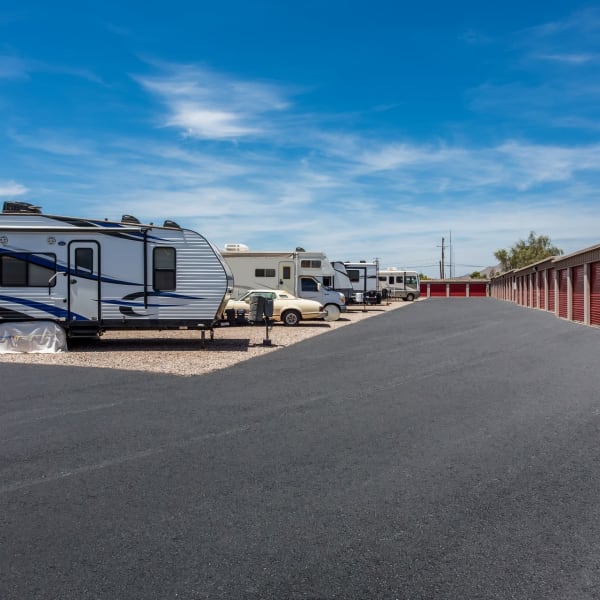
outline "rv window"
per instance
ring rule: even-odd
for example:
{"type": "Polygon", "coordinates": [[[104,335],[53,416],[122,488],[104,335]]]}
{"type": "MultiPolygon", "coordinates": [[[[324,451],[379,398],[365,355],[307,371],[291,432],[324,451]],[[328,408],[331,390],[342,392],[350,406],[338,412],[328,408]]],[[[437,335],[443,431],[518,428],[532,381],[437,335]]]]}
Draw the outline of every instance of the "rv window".
{"type": "Polygon", "coordinates": [[[349,278],[351,282],[359,282],[360,280],[360,271],[356,269],[347,269],[347,273],[349,278]]]}
{"type": "Polygon", "coordinates": [[[386,276],[380,276],[378,277],[379,281],[384,282],[386,282],[387,279],[386,276]]]}
{"type": "Polygon", "coordinates": [[[93,248],[75,248],[75,273],[80,275],[93,272],[93,248]]]}
{"type": "Polygon", "coordinates": [[[153,275],[153,289],[156,291],[167,291],[176,289],[176,255],[175,248],[169,247],[155,247],[153,253],[154,264],[153,275]]]}
{"type": "Polygon", "coordinates": [[[14,257],[4,255],[0,257],[0,281],[3,286],[27,286],[27,261],[14,257]]]}
{"type": "Polygon", "coordinates": [[[0,285],[8,287],[46,287],[49,285],[56,286],[56,279],[49,282],[51,278],[56,272],[56,256],[53,254],[22,254],[18,256],[12,256],[4,255],[0,257],[0,285]]]}
{"type": "Polygon", "coordinates": [[[283,266],[282,271],[282,279],[288,280],[291,279],[291,267],[289,266],[283,266]]]}
{"type": "Polygon", "coordinates": [[[407,275],[406,278],[406,284],[409,285],[417,285],[417,276],[409,275],[407,275]]]}
{"type": "Polygon", "coordinates": [[[274,278],[275,276],[275,269],[266,268],[257,268],[259,269],[255,269],[255,277],[269,277],[274,278]]]}
{"type": "Polygon", "coordinates": [[[301,268],[309,268],[320,269],[321,267],[321,261],[319,260],[302,260],[301,263],[301,268]]]}
{"type": "Polygon", "coordinates": [[[326,287],[333,287],[333,284],[332,277],[328,276],[324,276],[323,279],[323,285],[326,287]]]}

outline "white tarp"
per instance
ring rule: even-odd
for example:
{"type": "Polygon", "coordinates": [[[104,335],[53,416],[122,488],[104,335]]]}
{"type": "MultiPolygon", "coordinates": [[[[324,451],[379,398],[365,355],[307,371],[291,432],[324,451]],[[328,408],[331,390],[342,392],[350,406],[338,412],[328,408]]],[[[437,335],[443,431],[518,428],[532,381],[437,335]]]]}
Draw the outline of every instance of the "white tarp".
{"type": "Polygon", "coordinates": [[[34,321],[30,322],[0,323],[0,353],[54,353],[67,351],[66,333],[60,325],[50,321],[34,321]]]}

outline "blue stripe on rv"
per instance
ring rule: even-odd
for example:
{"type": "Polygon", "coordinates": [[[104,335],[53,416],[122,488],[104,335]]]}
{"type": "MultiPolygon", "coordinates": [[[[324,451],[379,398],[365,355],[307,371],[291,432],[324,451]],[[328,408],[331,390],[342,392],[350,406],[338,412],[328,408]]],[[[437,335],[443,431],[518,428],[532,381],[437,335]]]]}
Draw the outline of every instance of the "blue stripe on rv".
{"type": "MultiPolygon", "coordinates": [[[[56,318],[62,318],[67,319],[69,314],[67,310],[62,308],[31,300],[7,296],[0,295],[0,301],[10,302],[17,305],[21,305],[26,307],[48,313],[49,314],[56,318]]],[[[91,320],[86,317],[70,312],[75,315],[77,320],[91,320]]]]}

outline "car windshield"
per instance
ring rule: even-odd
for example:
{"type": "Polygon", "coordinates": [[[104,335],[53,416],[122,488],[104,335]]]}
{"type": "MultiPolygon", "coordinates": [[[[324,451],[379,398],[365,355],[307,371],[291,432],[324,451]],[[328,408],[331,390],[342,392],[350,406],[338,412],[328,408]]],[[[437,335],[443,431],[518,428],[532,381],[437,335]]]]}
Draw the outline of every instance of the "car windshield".
{"type": "Polygon", "coordinates": [[[273,292],[265,291],[251,291],[253,290],[247,292],[238,299],[241,301],[247,302],[249,303],[252,298],[256,296],[260,296],[271,299],[275,299],[277,295],[273,292]]]}

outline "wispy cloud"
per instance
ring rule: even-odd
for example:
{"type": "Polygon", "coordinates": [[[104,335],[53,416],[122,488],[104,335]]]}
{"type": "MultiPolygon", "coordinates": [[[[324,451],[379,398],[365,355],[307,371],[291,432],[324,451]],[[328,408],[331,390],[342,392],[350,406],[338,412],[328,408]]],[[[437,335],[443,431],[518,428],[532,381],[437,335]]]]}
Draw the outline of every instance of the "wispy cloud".
{"type": "Polygon", "coordinates": [[[585,53],[581,52],[579,53],[571,53],[561,54],[557,53],[549,54],[542,54],[534,55],[534,58],[550,62],[563,63],[570,65],[583,65],[591,63],[600,63],[600,54],[596,53],[585,53]]]}
{"type": "Polygon", "coordinates": [[[95,151],[94,146],[92,142],[83,140],[75,135],[70,136],[64,132],[55,132],[48,130],[40,130],[26,134],[9,131],[7,135],[21,147],[42,151],[46,153],[59,155],[72,156],[92,155],[95,151]]]}
{"type": "Polygon", "coordinates": [[[526,29],[521,32],[522,37],[537,40],[545,38],[555,38],[566,33],[575,33],[578,37],[591,35],[595,35],[600,29],[600,10],[596,7],[589,7],[574,12],[563,19],[547,22],[526,29]]]}
{"type": "Polygon", "coordinates": [[[20,196],[25,194],[29,191],[27,187],[14,181],[0,181],[0,197],[9,197],[20,196]]]}
{"type": "Polygon", "coordinates": [[[203,139],[222,140],[264,136],[269,129],[268,115],[285,110],[289,105],[280,89],[271,84],[239,80],[217,73],[207,68],[194,65],[171,65],[162,63],[157,65],[162,70],[160,74],[152,76],[136,76],[135,78],[143,87],[156,96],[167,107],[168,113],[163,125],[182,129],[187,136],[203,139]]]}
{"type": "Polygon", "coordinates": [[[32,59],[25,59],[17,56],[9,55],[0,55],[0,79],[27,79],[34,73],[39,72],[59,74],[84,79],[97,84],[105,85],[102,79],[91,70],[83,68],[73,67],[67,65],[53,64],[38,60],[32,59]]]}

